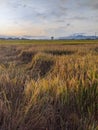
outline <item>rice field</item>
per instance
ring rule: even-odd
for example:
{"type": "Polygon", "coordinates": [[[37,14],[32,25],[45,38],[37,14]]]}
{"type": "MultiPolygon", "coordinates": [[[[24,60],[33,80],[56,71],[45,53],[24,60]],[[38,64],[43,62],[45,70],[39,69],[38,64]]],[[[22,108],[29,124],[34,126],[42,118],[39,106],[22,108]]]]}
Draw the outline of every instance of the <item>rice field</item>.
{"type": "Polygon", "coordinates": [[[16,41],[10,40],[1,40],[0,43],[0,130],[98,130],[98,40],[71,40],[67,41],[57,40],[52,41],[46,40],[47,41],[39,40],[32,40],[28,41],[20,40],[16,41]]]}

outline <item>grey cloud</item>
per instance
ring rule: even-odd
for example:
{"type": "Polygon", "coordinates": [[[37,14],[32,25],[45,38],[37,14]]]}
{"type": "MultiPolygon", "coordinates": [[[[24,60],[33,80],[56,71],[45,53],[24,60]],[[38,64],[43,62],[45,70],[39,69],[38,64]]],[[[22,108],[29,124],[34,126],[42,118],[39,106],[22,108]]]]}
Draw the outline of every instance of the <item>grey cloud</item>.
{"type": "Polygon", "coordinates": [[[67,26],[70,26],[72,24],[68,23],[67,22],[67,26]]]}
{"type": "Polygon", "coordinates": [[[46,9],[45,10],[44,12],[40,13],[40,17],[42,14],[42,18],[44,15],[44,18],[58,18],[63,17],[66,13],[67,9],[65,5],[59,0],[54,1],[56,0],[51,0],[46,3],[45,4],[41,4],[42,8],[46,9]]]}
{"type": "Polygon", "coordinates": [[[89,18],[90,17],[80,16],[73,16],[75,17],[71,17],[68,19],[77,20],[88,20],[89,18]]]}
{"type": "Polygon", "coordinates": [[[5,0],[6,1],[5,3],[11,7],[12,9],[13,7],[14,12],[15,10],[17,14],[18,12],[19,17],[25,19],[33,19],[34,16],[35,21],[39,19],[39,23],[43,18],[43,20],[52,21],[56,19],[60,19],[61,17],[63,20],[66,14],[67,9],[65,5],[66,0],[52,0],[48,1],[44,0],[39,0],[39,3],[37,0],[35,3],[35,0],[29,0],[27,3],[27,0],[23,1],[25,0],[9,0],[8,2],[5,0]]]}
{"type": "Polygon", "coordinates": [[[80,1],[76,0],[77,1],[79,6],[85,7],[96,10],[98,9],[98,0],[90,0],[82,1],[78,0],[80,1]]]}

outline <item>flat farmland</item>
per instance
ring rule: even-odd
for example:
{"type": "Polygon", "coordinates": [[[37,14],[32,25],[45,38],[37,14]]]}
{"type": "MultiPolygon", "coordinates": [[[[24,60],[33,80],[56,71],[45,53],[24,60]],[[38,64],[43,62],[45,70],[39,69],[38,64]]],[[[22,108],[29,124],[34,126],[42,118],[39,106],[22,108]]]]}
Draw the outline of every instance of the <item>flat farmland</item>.
{"type": "Polygon", "coordinates": [[[49,130],[98,130],[98,40],[0,40],[0,130],[6,130],[6,128],[10,130],[32,130],[49,130]]]}

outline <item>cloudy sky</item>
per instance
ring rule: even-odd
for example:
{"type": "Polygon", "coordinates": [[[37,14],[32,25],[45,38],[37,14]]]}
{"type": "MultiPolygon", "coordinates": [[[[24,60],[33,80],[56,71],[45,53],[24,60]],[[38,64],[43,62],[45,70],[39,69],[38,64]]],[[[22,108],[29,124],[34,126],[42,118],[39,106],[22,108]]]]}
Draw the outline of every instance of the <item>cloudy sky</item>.
{"type": "Polygon", "coordinates": [[[56,37],[61,36],[66,36],[71,35],[77,33],[81,33],[89,35],[95,34],[96,31],[98,35],[98,0],[2,0],[0,2],[0,35],[4,35],[9,36],[7,35],[16,36],[25,36],[23,35],[30,36],[49,36],[47,37],[54,36],[56,37]]]}

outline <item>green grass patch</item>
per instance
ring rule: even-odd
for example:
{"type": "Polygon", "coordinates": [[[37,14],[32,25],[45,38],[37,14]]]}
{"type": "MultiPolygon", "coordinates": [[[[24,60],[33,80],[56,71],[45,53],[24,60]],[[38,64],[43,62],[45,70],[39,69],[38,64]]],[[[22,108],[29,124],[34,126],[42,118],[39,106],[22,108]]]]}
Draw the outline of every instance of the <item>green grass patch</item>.
{"type": "Polygon", "coordinates": [[[0,40],[0,44],[13,44],[11,45],[16,44],[20,44],[24,45],[33,44],[61,44],[65,45],[68,44],[69,46],[69,44],[73,45],[82,44],[97,44],[98,42],[98,40],[0,40]]]}

